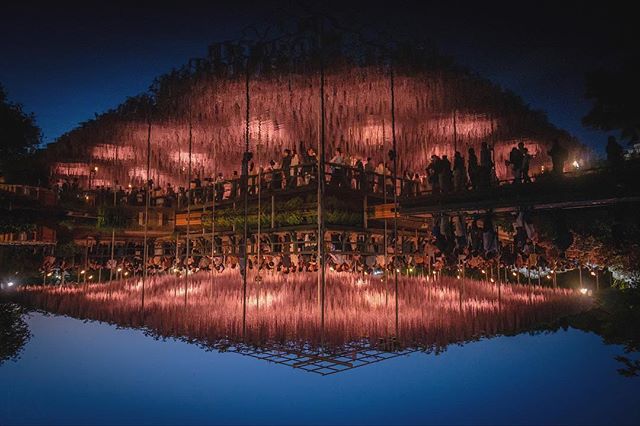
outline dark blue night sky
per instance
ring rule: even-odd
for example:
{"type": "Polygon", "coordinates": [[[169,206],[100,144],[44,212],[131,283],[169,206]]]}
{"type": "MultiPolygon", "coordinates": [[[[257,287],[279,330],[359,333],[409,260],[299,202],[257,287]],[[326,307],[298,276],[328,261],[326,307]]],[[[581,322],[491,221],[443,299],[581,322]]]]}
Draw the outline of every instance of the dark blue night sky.
{"type": "MultiPolygon", "coordinates": [[[[22,103],[27,111],[34,112],[44,132],[45,142],[50,142],[79,123],[117,105],[127,97],[145,91],[155,77],[183,64],[193,57],[204,56],[209,42],[237,38],[242,28],[266,17],[300,9],[297,2],[236,2],[232,5],[204,4],[161,6],[157,3],[138,4],[134,7],[125,3],[58,3],[44,6],[27,2],[4,7],[0,20],[0,81],[9,93],[10,99],[22,103]]],[[[584,97],[584,73],[599,67],[614,65],[631,50],[633,26],[626,24],[632,15],[608,2],[606,7],[586,6],[576,2],[563,2],[562,6],[545,3],[442,2],[438,3],[397,1],[390,3],[362,2],[325,8],[336,15],[354,14],[355,19],[372,27],[422,32],[432,38],[444,53],[454,56],[458,62],[518,94],[534,108],[546,111],[552,123],[567,130],[599,151],[607,135],[583,128],[579,119],[588,111],[590,104],[584,97]]]]}

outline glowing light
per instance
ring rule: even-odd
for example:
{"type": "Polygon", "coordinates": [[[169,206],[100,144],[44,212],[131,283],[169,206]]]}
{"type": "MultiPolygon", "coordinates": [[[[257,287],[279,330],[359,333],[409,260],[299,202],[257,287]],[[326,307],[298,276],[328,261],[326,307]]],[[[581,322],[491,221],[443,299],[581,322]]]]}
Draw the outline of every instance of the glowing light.
{"type": "Polygon", "coordinates": [[[486,274],[486,271],[485,270],[481,270],[481,271],[482,274],[486,274]]]}
{"type": "Polygon", "coordinates": [[[493,278],[490,278],[490,282],[493,283],[495,282],[493,278]]]}
{"type": "Polygon", "coordinates": [[[127,276],[128,275],[128,271],[127,270],[124,274],[124,276],[127,276]]]}
{"type": "Polygon", "coordinates": [[[588,289],[586,288],[582,288],[579,290],[581,294],[586,295],[588,293],[588,289]]]}
{"type": "Polygon", "coordinates": [[[122,268],[117,268],[117,272],[121,272],[122,270],[122,268]]]}
{"type": "Polygon", "coordinates": [[[596,276],[596,273],[593,271],[592,270],[590,274],[593,276],[596,276]]]}
{"type": "Polygon", "coordinates": [[[51,277],[52,276],[52,272],[48,272],[50,273],[47,273],[47,277],[51,277]]]}
{"type": "Polygon", "coordinates": [[[81,270],[80,275],[81,273],[81,275],[86,273],[86,271],[85,270],[81,270]]]}
{"type": "MultiPolygon", "coordinates": [[[[216,275],[214,286],[209,272],[194,274],[185,289],[185,282],[170,275],[152,275],[143,282],[154,290],[145,289],[145,326],[162,336],[178,333],[201,342],[215,343],[221,339],[227,344],[244,339],[259,344],[294,338],[314,346],[320,343],[333,347],[362,339],[375,342],[388,337],[388,325],[384,318],[389,315],[388,283],[356,276],[345,281],[345,275],[331,274],[327,277],[326,298],[332,314],[322,330],[317,327],[317,276],[315,272],[290,274],[263,272],[260,286],[249,286],[246,295],[238,284],[240,275],[237,269],[228,269],[216,275]],[[239,331],[238,323],[245,300],[256,300],[256,305],[248,303],[246,336],[239,331]],[[184,302],[185,291],[189,295],[187,307],[184,302]],[[206,315],[215,308],[216,315],[206,315]]],[[[402,319],[397,328],[406,343],[427,346],[460,342],[476,331],[475,324],[484,324],[495,333],[514,333],[539,323],[541,314],[546,318],[553,319],[582,311],[592,303],[592,299],[576,290],[522,285],[506,285],[502,287],[501,302],[497,302],[495,292],[487,291],[486,282],[465,278],[459,280],[442,273],[441,280],[433,280],[426,286],[423,278],[399,276],[402,299],[402,319]],[[464,297],[460,291],[464,282],[464,297]]],[[[16,298],[37,308],[74,317],[108,320],[123,326],[138,326],[139,301],[143,290],[139,280],[128,279],[116,280],[108,286],[40,286],[18,287],[16,298]]]]}
{"type": "Polygon", "coordinates": [[[9,287],[11,287],[15,284],[12,282],[8,282],[7,285],[9,287]]]}
{"type": "Polygon", "coordinates": [[[517,274],[515,271],[513,272],[512,273],[513,276],[517,276],[517,274]]]}
{"type": "Polygon", "coordinates": [[[579,163],[576,159],[572,164],[575,169],[579,169],[580,168],[580,164],[579,163]]]}
{"type": "MultiPolygon", "coordinates": [[[[404,166],[411,170],[424,170],[431,154],[452,154],[452,140],[456,136],[478,152],[480,143],[488,138],[495,140],[495,166],[498,177],[503,178],[510,172],[501,159],[507,158],[513,141],[499,137],[505,134],[522,136],[528,133],[527,120],[513,120],[501,113],[509,103],[508,97],[495,96],[480,109],[472,108],[487,94],[483,83],[454,83],[458,79],[426,71],[413,76],[398,76],[397,109],[407,112],[398,116],[399,133],[414,135],[399,147],[404,166]],[[464,99],[453,120],[444,100],[458,97],[464,99]]],[[[217,170],[227,176],[240,165],[245,124],[235,109],[237,95],[243,87],[235,78],[222,78],[210,83],[203,79],[191,89],[173,94],[178,111],[185,111],[183,102],[188,101],[200,118],[193,123],[193,147],[189,151],[186,118],[182,113],[163,117],[153,123],[152,155],[157,171],[150,170],[155,182],[162,187],[167,183],[184,185],[184,176],[179,176],[190,160],[202,179],[217,170]],[[224,140],[214,155],[207,141],[224,140]],[[212,155],[225,159],[215,166],[212,155]]],[[[328,153],[339,144],[349,143],[349,154],[356,158],[371,156],[377,163],[385,150],[378,149],[388,141],[388,77],[375,66],[365,68],[355,67],[337,72],[331,83],[336,94],[327,112],[331,118],[327,124],[328,153]]],[[[314,98],[309,96],[313,74],[294,74],[288,77],[280,76],[255,80],[259,101],[252,106],[249,134],[254,138],[261,134],[263,158],[275,158],[287,147],[292,148],[302,140],[312,140],[317,106],[314,98]],[[279,96],[283,78],[289,81],[289,96],[279,96]]],[[[139,174],[139,166],[146,153],[147,125],[134,114],[124,114],[116,119],[98,118],[95,126],[77,129],[68,136],[70,151],[75,145],[89,149],[90,163],[55,163],[54,174],[65,176],[87,176],[97,163],[105,181],[121,181],[133,169],[137,185],[145,178],[146,170],[139,174]]],[[[532,168],[543,162],[550,164],[547,154],[548,143],[534,139],[520,139],[535,157],[532,168]]],[[[65,147],[56,156],[68,158],[65,147]]]]}

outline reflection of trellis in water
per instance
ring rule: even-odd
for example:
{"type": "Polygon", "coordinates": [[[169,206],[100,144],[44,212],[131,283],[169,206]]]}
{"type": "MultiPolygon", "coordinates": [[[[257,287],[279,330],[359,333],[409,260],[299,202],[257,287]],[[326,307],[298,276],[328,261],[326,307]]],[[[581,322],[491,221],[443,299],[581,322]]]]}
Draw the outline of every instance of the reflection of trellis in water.
{"type": "Polygon", "coordinates": [[[416,350],[400,348],[395,338],[390,338],[385,340],[381,339],[374,344],[365,340],[349,343],[335,349],[321,349],[308,345],[300,346],[281,344],[270,344],[263,347],[242,343],[229,342],[216,344],[214,348],[228,352],[232,352],[310,372],[319,374],[324,376],[342,372],[410,354],[416,350]]]}

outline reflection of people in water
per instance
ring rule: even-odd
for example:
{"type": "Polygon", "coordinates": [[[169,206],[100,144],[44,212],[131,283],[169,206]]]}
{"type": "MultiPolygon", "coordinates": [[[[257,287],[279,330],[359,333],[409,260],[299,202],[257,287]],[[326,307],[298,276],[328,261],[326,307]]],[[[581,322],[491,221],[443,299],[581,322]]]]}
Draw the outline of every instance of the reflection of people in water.
{"type": "Polygon", "coordinates": [[[12,303],[0,303],[0,364],[6,361],[18,359],[21,352],[31,336],[27,325],[22,316],[25,310],[12,303]]]}

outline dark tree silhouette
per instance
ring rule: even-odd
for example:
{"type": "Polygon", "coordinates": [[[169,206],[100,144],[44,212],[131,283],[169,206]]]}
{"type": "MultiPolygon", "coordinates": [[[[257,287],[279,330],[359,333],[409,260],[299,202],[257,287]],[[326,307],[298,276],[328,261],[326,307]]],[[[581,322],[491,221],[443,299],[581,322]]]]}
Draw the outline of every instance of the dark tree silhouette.
{"type": "Polygon", "coordinates": [[[4,362],[10,360],[17,360],[21,352],[31,336],[28,326],[22,317],[23,309],[12,303],[2,303],[0,300],[0,365],[4,362]]]}
{"type": "Polygon", "coordinates": [[[596,129],[607,131],[620,131],[620,137],[624,140],[634,143],[638,141],[640,136],[640,79],[638,79],[638,71],[640,67],[640,58],[628,61],[616,70],[600,70],[587,74],[586,85],[586,98],[594,101],[593,109],[583,118],[583,125],[596,129]]]}
{"type": "Polygon", "coordinates": [[[28,169],[29,161],[36,153],[38,145],[41,143],[41,131],[37,124],[33,114],[28,114],[23,111],[22,105],[15,103],[9,102],[6,91],[0,83],[0,173],[8,180],[19,180],[24,174],[25,169],[28,169]]]}

